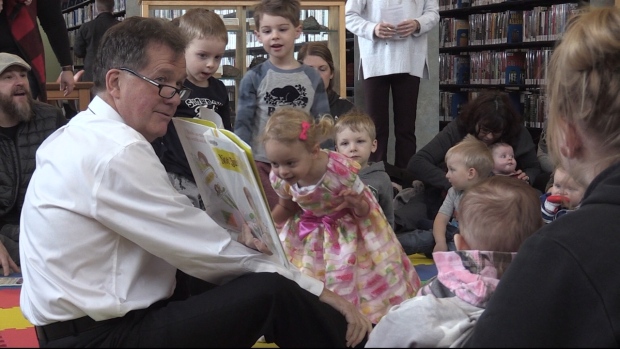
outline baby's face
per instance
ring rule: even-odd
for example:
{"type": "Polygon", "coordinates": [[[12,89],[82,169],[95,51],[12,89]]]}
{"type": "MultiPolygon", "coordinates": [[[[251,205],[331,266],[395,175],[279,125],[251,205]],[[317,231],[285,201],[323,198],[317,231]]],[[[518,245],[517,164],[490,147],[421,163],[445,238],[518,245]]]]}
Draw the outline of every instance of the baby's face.
{"type": "Polygon", "coordinates": [[[554,175],[553,181],[553,185],[550,189],[550,193],[553,195],[560,195],[564,196],[568,198],[569,202],[563,205],[570,208],[577,206],[583,198],[585,192],[585,188],[577,183],[567,172],[561,169],[556,169],[554,175]]]}
{"type": "Polygon", "coordinates": [[[492,154],[494,161],[494,167],[493,172],[496,174],[509,175],[515,172],[516,168],[516,162],[514,158],[514,152],[512,147],[508,145],[499,145],[493,149],[492,154]]]}

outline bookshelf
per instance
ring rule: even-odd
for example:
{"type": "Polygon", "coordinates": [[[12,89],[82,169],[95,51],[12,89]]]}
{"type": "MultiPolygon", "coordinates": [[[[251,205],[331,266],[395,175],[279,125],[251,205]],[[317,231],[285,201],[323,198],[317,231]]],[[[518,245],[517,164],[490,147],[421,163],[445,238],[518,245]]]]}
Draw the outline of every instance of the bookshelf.
{"type": "MultiPolygon", "coordinates": [[[[95,0],[63,0],[62,13],[66,24],[71,48],[73,51],[73,46],[75,41],[75,37],[81,25],[95,18],[96,16],[95,0]]],[[[113,15],[121,20],[125,17],[126,9],[126,0],[115,0],[114,7],[115,11],[113,15]]],[[[83,69],[83,58],[77,57],[72,51],[75,70],[83,69]]]]}
{"type": "Polygon", "coordinates": [[[457,116],[461,106],[476,95],[479,91],[494,89],[502,90],[508,93],[523,117],[524,123],[536,140],[539,136],[545,116],[545,104],[544,87],[546,83],[545,70],[556,42],[561,36],[565,26],[570,17],[579,10],[581,5],[578,0],[526,0],[520,1],[478,0],[439,0],[440,9],[439,40],[439,83],[440,97],[439,114],[440,128],[457,116]]]}
{"type": "MultiPolygon", "coordinates": [[[[159,17],[171,19],[182,15],[187,9],[197,7],[204,7],[221,15],[226,23],[229,34],[229,41],[225,55],[221,62],[222,74],[220,78],[229,89],[229,97],[235,114],[234,107],[238,93],[238,84],[254,59],[266,58],[266,53],[254,34],[253,8],[259,1],[251,0],[140,0],[141,16],[146,17],[159,17]]],[[[302,34],[296,43],[298,49],[304,42],[313,41],[325,41],[332,53],[337,73],[333,78],[334,88],[342,97],[347,96],[346,63],[346,47],[344,21],[344,9],[346,0],[316,0],[314,1],[301,1],[302,12],[300,17],[304,28],[302,34]]]]}

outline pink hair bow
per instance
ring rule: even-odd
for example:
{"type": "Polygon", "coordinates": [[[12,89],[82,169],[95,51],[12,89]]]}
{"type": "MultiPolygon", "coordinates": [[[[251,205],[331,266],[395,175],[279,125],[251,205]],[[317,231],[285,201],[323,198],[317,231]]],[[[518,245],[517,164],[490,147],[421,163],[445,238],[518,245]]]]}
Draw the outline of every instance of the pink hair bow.
{"type": "Polygon", "coordinates": [[[301,125],[302,129],[300,133],[299,138],[301,140],[307,140],[307,132],[310,127],[310,123],[306,121],[302,121],[301,125]]]}

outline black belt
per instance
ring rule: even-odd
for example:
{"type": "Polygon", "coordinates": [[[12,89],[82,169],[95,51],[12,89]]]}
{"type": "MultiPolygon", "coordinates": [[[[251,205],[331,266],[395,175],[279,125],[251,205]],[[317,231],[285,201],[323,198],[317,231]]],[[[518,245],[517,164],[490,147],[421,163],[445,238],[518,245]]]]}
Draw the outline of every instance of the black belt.
{"type": "Polygon", "coordinates": [[[35,326],[35,330],[39,341],[50,342],[62,338],[70,336],[74,336],[94,328],[111,324],[121,319],[122,318],[115,318],[101,321],[97,321],[87,316],[76,319],[58,322],[42,326],[35,326]]]}

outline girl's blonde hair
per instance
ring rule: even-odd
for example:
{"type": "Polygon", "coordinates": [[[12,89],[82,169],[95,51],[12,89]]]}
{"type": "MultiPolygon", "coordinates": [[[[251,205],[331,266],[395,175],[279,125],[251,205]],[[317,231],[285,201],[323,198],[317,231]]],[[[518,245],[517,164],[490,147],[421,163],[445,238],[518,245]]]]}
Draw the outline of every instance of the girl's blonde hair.
{"type": "Polygon", "coordinates": [[[524,181],[504,176],[492,176],[466,190],[459,204],[459,225],[462,229],[460,233],[467,242],[471,249],[488,251],[517,252],[522,243],[531,235],[543,226],[538,192],[524,181]]]}
{"type": "MultiPolygon", "coordinates": [[[[559,147],[563,136],[560,126],[562,121],[574,123],[587,139],[594,140],[599,148],[599,153],[605,156],[600,163],[601,168],[620,159],[620,93],[620,7],[610,7],[592,8],[571,18],[561,40],[555,49],[548,67],[548,117],[549,121],[547,133],[549,153],[556,166],[560,160],[559,147]]],[[[593,164],[581,164],[571,173],[579,184],[587,185],[588,181],[583,174],[587,172],[585,167],[593,164]]]]}
{"type": "Polygon", "coordinates": [[[291,144],[295,142],[304,142],[307,150],[310,151],[316,146],[325,141],[333,138],[334,128],[334,121],[331,116],[325,115],[316,120],[312,116],[302,109],[290,107],[278,107],[269,118],[264,129],[260,139],[263,145],[270,140],[275,140],[285,144],[291,144]]]}

